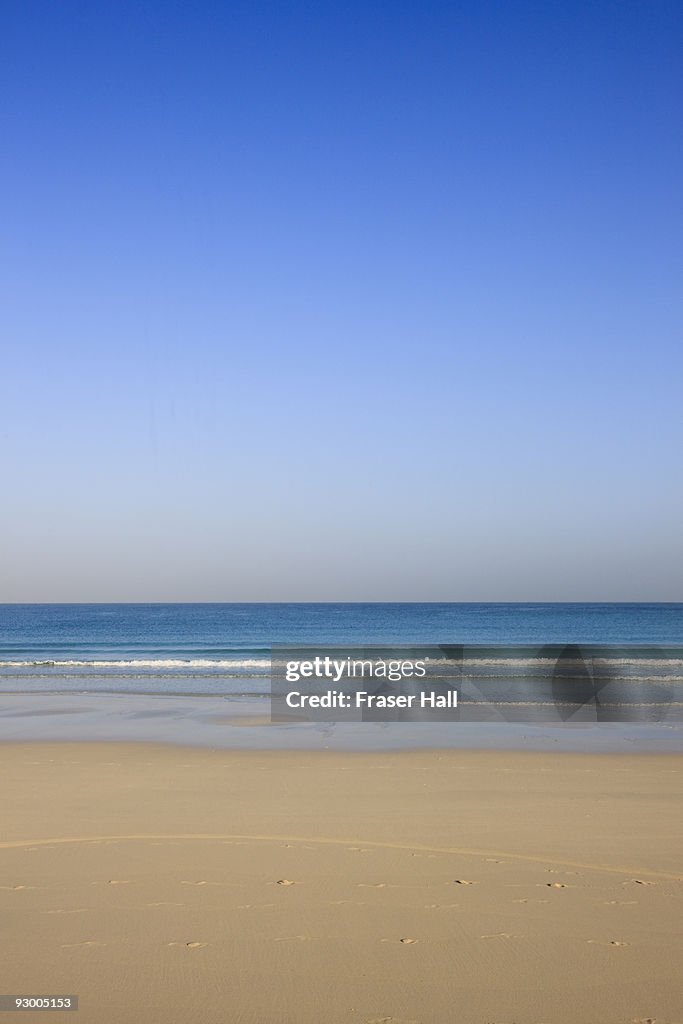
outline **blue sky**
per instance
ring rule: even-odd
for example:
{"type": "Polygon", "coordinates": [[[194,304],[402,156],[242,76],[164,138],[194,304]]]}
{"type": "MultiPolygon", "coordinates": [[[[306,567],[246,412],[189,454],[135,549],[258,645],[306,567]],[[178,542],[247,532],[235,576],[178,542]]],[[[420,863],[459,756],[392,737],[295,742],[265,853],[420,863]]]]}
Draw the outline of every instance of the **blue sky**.
{"type": "Polygon", "coordinates": [[[0,406],[2,469],[0,600],[683,600],[683,500],[681,400],[681,62],[683,10],[670,2],[518,3],[51,3],[6,2],[0,15],[2,400],[0,406]]]}

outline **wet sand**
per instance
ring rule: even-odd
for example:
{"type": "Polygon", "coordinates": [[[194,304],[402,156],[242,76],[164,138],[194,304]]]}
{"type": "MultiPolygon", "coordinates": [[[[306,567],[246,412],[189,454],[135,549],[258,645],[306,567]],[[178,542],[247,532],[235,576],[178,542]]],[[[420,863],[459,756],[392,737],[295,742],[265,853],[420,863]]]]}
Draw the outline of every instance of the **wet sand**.
{"type": "MultiPolygon", "coordinates": [[[[683,1016],[680,952],[683,756],[448,750],[377,752],[219,750],[125,743],[7,743],[0,745],[2,828],[0,843],[0,910],[3,922],[2,993],[80,995],[80,1024],[125,1024],[139,1021],[268,1024],[356,1024],[578,1024],[681,1023],[683,1016]]],[[[39,1014],[23,1013],[26,1024],[39,1014]]]]}
{"type": "Polygon", "coordinates": [[[479,750],[530,749],[552,751],[683,754],[683,722],[574,722],[550,721],[541,723],[500,721],[482,722],[298,722],[271,724],[270,700],[201,694],[79,693],[0,693],[0,741],[45,741],[158,743],[228,749],[275,750],[397,751],[409,748],[453,748],[479,750]]]}

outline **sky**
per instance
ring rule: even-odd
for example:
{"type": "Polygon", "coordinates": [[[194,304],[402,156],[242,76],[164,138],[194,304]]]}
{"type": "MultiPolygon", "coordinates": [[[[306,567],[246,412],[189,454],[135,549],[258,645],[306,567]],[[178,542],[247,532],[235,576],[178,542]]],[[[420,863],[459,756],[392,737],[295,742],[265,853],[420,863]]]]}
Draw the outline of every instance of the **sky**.
{"type": "Polygon", "coordinates": [[[683,600],[681,123],[683,7],[668,0],[377,2],[118,2],[7,0],[0,12],[0,601],[683,600]]]}

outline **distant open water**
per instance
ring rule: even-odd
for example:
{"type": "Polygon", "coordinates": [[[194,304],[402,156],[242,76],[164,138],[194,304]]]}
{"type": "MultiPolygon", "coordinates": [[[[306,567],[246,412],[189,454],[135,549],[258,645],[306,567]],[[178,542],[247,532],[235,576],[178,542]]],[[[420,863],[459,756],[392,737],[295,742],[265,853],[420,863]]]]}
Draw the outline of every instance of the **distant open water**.
{"type": "MultiPolygon", "coordinates": [[[[623,676],[632,680],[664,677],[675,684],[683,681],[683,604],[371,604],[122,604],[0,605],[0,693],[123,693],[212,695],[266,697],[270,689],[270,644],[310,645],[445,644],[528,646],[575,643],[657,647],[655,659],[623,660],[623,676]]],[[[507,675],[514,667],[500,660],[487,671],[507,675]]],[[[533,671],[533,667],[515,662],[514,673],[533,671]]]]}

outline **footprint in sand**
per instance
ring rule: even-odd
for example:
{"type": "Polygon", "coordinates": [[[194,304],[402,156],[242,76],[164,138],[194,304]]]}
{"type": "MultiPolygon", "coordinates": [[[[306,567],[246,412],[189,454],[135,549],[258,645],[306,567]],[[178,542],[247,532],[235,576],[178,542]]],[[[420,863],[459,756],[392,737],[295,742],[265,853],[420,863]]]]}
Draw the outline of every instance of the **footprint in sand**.
{"type": "Polygon", "coordinates": [[[293,881],[285,878],[283,879],[277,880],[276,884],[279,886],[291,886],[297,883],[293,881]]]}
{"type": "Polygon", "coordinates": [[[401,1018],[397,1018],[390,1016],[379,1018],[366,1019],[365,1024],[419,1024],[416,1020],[412,1019],[408,1020],[401,1018]]]}
{"type": "Polygon", "coordinates": [[[619,940],[609,940],[608,942],[604,942],[601,940],[587,940],[588,944],[593,944],[608,945],[620,947],[624,947],[630,945],[627,942],[619,940]]]}
{"type": "Polygon", "coordinates": [[[570,887],[566,883],[556,882],[550,883],[544,883],[546,887],[559,888],[565,888],[570,887]]]}
{"type": "Polygon", "coordinates": [[[476,882],[471,880],[461,879],[455,879],[453,884],[463,885],[468,886],[466,885],[470,885],[479,884],[476,882]]]}
{"type": "Polygon", "coordinates": [[[65,944],[62,944],[61,948],[91,947],[102,947],[107,944],[94,940],[86,940],[81,942],[65,944]]]}
{"type": "MultiPolygon", "coordinates": [[[[635,878],[631,880],[632,883],[644,886],[650,886],[656,884],[653,882],[635,878]]],[[[627,882],[623,884],[628,884],[627,882]]]]}
{"type": "Polygon", "coordinates": [[[36,887],[19,884],[21,885],[7,886],[0,886],[0,891],[20,891],[33,889],[36,887]]]}
{"type": "Polygon", "coordinates": [[[109,885],[121,885],[130,884],[130,881],[128,880],[111,879],[107,881],[109,885]]]}
{"type": "Polygon", "coordinates": [[[390,1016],[379,1018],[366,1019],[365,1024],[419,1024],[416,1020],[412,1019],[408,1020],[401,1018],[397,1018],[390,1016]]]}
{"type": "Polygon", "coordinates": [[[206,947],[209,943],[197,941],[184,942],[186,943],[172,941],[174,942],[167,943],[167,946],[172,947],[184,947],[190,949],[195,949],[202,948],[206,947]]]}
{"type": "Polygon", "coordinates": [[[409,937],[404,937],[400,939],[401,944],[407,944],[405,945],[414,944],[418,942],[418,940],[417,939],[409,937]]]}

